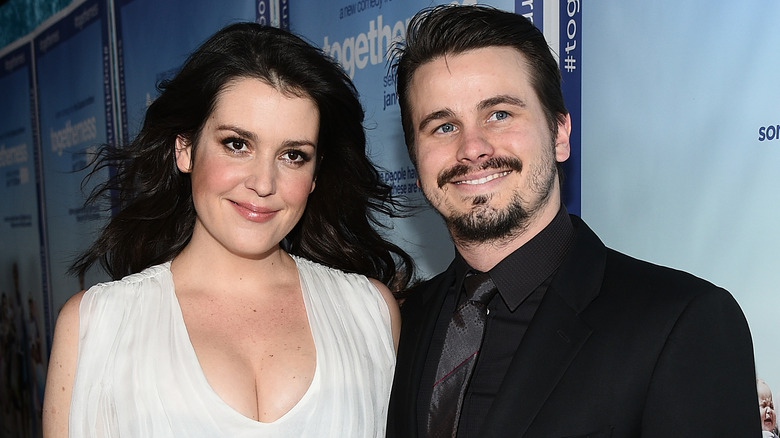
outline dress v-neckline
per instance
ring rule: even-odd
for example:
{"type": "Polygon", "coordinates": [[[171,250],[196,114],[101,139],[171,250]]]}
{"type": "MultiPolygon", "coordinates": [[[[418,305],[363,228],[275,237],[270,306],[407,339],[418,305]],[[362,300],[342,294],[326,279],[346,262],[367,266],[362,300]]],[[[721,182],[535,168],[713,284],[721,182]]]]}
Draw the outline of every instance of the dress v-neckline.
{"type": "Polygon", "coordinates": [[[310,332],[315,346],[315,370],[308,388],[296,404],[281,416],[270,422],[263,422],[247,417],[228,404],[213,388],[206,377],[198,358],[194,346],[191,341],[175,289],[175,285],[170,267],[171,261],[164,264],[173,286],[170,291],[172,295],[173,305],[172,310],[175,326],[182,331],[186,352],[191,358],[193,365],[197,370],[195,377],[199,380],[199,384],[206,388],[205,393],[214,400],[214,405],[221,408],[230,415],[236,417],[249,424],[262,425],[268,426],[285,422],[287,418],[291,417],[299,410],[313,397],[313,393],[318,390],[321,372],[318,336],[311,328],[312,314],[313,310],[308,296],[309,291],[304,288],[305,282],[299,261],[296,257],[291,256],[295,262],[310,332]]]}

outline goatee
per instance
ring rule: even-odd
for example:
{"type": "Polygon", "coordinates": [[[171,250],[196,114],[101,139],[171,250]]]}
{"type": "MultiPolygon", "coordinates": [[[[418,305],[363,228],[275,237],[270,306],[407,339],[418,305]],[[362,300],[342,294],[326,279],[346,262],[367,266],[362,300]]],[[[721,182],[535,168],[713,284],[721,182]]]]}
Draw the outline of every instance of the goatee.
{"type": "Polygon", "coordinates": [[[464,244],[508,240],[517,235],[521,234],[527,227],[532,213],[522,206],[522,201],[516,193],[506,208],[499,210],[489,205],[491,195],[483,195],[473,198],[473,209],[466,213],[443,218],[452,235],[454,240],[464,244]]]}

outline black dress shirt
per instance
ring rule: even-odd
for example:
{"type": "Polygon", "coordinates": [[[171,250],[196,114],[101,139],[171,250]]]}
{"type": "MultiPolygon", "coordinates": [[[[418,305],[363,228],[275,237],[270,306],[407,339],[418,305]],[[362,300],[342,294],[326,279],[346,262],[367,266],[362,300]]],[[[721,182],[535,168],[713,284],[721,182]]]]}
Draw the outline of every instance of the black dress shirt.
{"type": "MultiPolygon", "coordinates": [[[[497,286],[500,299],[494,298],[488,306],[488,316],[483,343],[464,400],[458,431],[458,438],[478,438],[480,429],[525,332],[545,293],[554,273],[568,251],[574,236],[572,224],[565,207],[561,206],[559,212],[550,224],[528,242],[508,256],[488,272],[497,286]]],[[[471,268],[457,252],[454,260],[455,280],[449,289],[437,321],[423,372],[422,382],[433,382],[439,358],[450,318],[460,300],[464,299],[463,280],[471,268]]],[[[425,427],[433,384],[422,384],[418,399],[418,423],[421,438],[425,436],[425,427]]]]}

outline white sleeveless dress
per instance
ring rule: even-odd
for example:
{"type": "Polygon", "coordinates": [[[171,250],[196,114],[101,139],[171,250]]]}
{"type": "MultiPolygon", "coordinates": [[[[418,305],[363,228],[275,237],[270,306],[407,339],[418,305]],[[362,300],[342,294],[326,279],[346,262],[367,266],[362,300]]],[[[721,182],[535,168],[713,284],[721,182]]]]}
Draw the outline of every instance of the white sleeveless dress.
{"type": "Polygon", "coordinates": [[[99,284],[85,292],[80,306],[79,351],[69,419],[69,436],[73,438],[143,437],[148,438],[199,437],[295,437],[384,437],[388,402],[395,362],[389,312],[380,292],[363,276],[334,270],[301,258],[296,258],[305,306],[316,350],[316,368],[310,387],[300,401],[282,417],[271,423],[257,422],[235,411],[214,392],[203,373],[188,335],[174,289],[169,263],[152,267],[118,281],[99,284]]]}

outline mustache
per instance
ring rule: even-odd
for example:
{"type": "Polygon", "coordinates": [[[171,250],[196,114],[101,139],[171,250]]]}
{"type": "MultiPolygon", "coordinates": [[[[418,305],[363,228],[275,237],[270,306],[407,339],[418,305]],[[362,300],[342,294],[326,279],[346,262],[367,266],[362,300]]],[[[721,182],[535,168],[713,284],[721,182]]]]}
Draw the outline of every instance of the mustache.
{"type": "Polygon", "coordinates": [[[493,157],[476,166],[473,165],[459,164],[453,166],[440,172],[437,178],[438,187],[441,188],[454,178],[466,175],[473,172],[489,169],[505,170],[510,169],[518,172],[522,172],[522,163],[519,159],[511,157],[493,157]]]}

